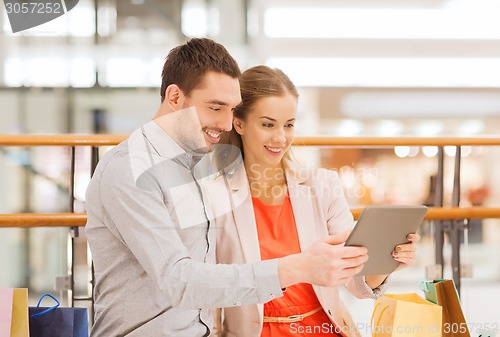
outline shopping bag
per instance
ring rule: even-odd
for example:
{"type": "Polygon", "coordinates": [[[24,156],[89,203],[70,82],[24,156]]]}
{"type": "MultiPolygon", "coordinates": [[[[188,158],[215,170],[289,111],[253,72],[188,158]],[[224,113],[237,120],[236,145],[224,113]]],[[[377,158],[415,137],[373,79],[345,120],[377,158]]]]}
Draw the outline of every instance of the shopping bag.
{"type": "Polygon", "coordinates": [[[36,307],[29,307],[29,311],[30,337],[88,337],[88,316],[86,308],[65,308],[59,307],[60,303],[55,297],[49,294],[43,294],[36,307]],[[40,302],[46,297],[51,297],[56,303],[56,305],[49,307],[40,307],[40,302]]]}
{"type": "Polygon", "coordinates": [[[28,290],[25,288],[0,288],[0,337],[29,337],[28,312],[28,290]]]}
{"type": "Polygon", "coordinates": [[[375,337],[434,337],[441,337],[442,310],[440,306],[425,300],[415,293],[408,294],[385,294],[376,301],[371,321],[372,336],[375,337]]]}
{"type": "Polygon", "coordinates": [[[443,309],[442,334],[444,337],[451,336],[456,336],[471,337],[468,328],[460,303],[459,297],[453,280],[438,280],[421,282],[421,289],[424,291],[426,299],[441,306],[443,309]]]}

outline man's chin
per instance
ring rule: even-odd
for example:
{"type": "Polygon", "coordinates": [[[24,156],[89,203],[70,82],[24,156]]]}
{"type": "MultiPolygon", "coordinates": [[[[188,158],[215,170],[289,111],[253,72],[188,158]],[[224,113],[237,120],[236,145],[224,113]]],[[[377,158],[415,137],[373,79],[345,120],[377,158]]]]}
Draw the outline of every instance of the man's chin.
{"type": "Polygon", "coordinates": [[[213,144],[208,144],[204,147],[198,148],[193,151],[194,152],[200,154],[205,154],[211,152],[214,148],[213,144]]]}
{"type": "Polygon", "coordinates": [[[203,153],[207,153],[213,151],[213,150],[216,146],[216,143],[213,143],[211,142],[209,137],[205,134],[204,135],[205,144],[206,146],[202,148],[197,150],[197,152],[203,153]]]}

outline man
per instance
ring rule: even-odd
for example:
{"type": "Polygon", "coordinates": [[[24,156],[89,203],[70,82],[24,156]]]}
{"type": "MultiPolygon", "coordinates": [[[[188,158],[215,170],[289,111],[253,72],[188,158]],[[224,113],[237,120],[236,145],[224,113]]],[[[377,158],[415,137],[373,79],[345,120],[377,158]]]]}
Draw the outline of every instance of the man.
{"type": "Polygon", "coordinates": [[[95,323],[91,333],[93,337],[124,336],[209,336],[212,324],[208,308],[234,306],[252,303],[263,303],[282,295],[283,288],[301,282],[333,286],[344,282],[359,271],[367,258],[366,249],[358,247],[341,247],[347,235],[331,236],[317,243],[303,253],[247,265],[211,265],[214,260],[215,228],[211,226],[214,215],[207,205],[218,200],[207,200],[203,182],[211,173],[205,154],[211,151],[223,132],[230,131],[232,126],[232,111],[241,101],[239,82],[240,71],[237,64],[224,47],[208,39],[193,39],[171,50],[165,62],[162,74],[161,104],[153,119],[131,135],[129,139],[108,152],[98,166],[87,190],[86,203],[88,218],[86,233],[94,261],[96,282],[95,289],[95,323]]]}

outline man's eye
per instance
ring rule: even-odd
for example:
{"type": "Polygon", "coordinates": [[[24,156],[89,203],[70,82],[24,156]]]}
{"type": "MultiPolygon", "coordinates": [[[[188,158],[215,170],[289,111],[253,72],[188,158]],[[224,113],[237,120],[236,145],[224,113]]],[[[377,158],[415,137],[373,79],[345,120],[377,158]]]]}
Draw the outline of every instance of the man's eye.
{"type": "Polygon", "coordinates": [[[215,111],[219,111],[222,109],[219,107],[210,107],[211,110],[215,111]]]}

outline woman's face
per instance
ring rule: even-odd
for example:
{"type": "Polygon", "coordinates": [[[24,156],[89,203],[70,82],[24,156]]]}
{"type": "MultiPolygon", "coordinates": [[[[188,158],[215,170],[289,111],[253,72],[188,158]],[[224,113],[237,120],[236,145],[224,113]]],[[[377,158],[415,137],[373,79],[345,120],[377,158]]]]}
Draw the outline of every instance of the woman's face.
{"type": "Polygon", "coordinates": [[[284,96],[272,96],[259,99],[248,112],[246,120],[241,120],[235,117],[234,120],[234,126],[237,132],[241,135],[245,157],[245,161],[265,167],[275,167],[279,165],[284,155],[292,143],[294,138],[294,126],[297,108],[297,98],[287,92],[284,96]]]}

